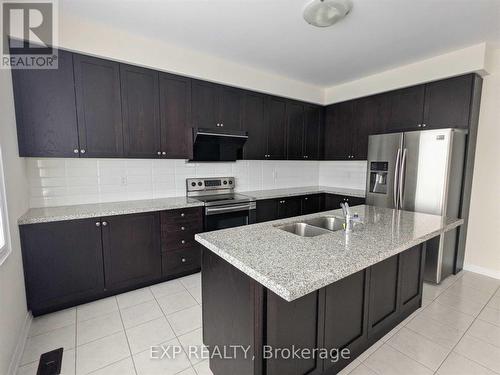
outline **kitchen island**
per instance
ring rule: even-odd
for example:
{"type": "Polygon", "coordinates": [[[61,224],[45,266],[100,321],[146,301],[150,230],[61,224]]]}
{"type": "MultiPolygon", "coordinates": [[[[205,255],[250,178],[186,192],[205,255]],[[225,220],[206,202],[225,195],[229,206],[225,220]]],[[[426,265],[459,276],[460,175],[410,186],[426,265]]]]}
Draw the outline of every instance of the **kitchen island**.
{"type": "Polygon", "coordinates": [[[258,224],[199,234],[194,238],[204,246],[202,260],[203,337],[209,349],[237,344],[251,349],[247,355],[242,351],[232,359],[211,358],[210,366],[215,375],[237,374],[270,375],[335,374],[413,312],[421,306],[426,241],[462,224],[464,220],[370,206],[356,206],[351,210],[359,215],[362,223],[355,225],[353,232],[331,231],[312,237],[303,237],[282,229],[282,225],[328,216],[341,216],[341,211],[337,210],[258,224]],[[309,350],[303,358],[286,357],[284,349],[292,349],[309,350]],[[329,351],[328,359],[317,354],[309,355],[318,349],[329,351]],[[331,355],[343,349],[349,351],[347,356],[331,355]],[[281,355],[267,359],[270,350],[281,355]]]}

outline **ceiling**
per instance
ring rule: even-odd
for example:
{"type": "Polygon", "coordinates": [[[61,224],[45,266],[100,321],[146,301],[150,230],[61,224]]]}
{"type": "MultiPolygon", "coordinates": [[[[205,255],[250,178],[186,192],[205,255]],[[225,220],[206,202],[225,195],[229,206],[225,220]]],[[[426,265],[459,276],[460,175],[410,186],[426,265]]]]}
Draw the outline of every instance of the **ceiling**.
{"type": "Polygon", "coordinates": [[[66,12],[92,22],[104,23],[135,34],[160,40],[183,47],[194,49],[235,62],[318,86],[325,87],[352,80],[408,63],[485,41],[500,44],[500,0],[352,0],[354,5],[352,12],[347,18],[332,27],[323,29],[312,27],[302,19],[302,10],[308,0],[129,0],[60,0],[62,17],[66,12]]]}

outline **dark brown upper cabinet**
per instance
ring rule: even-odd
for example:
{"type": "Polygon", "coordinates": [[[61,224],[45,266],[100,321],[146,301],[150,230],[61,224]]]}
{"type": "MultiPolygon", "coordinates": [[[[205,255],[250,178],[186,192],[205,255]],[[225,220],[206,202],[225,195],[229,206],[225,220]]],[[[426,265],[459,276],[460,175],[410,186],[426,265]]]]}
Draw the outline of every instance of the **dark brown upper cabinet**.
{"type": "Polygon", "coordinates": [[[469,117],[470,113],[474,74],[467,75],[429,83],[426,85],[425,94],[425,102],[422,126],[428,128],[446,128],[450,127],[467,129],[469,126],[469,117]]]}
{"type": "Polygon", "coordinates": [[[325,132],[324,141],[324,154],[326,160],[344,160],[351,159],[352,151],[353,127],[352,121],[353,119],[353,101],[348,101],[328,106],[326,109],[325,132]]]}
{"type": "Polygon", "coordinates": [[[304,130],[304,159],[320,160],[322,154],[321,145],[323,126],[323,107],[314,105],[304,104],[305,111],[304,130]]]}
{"type": "Polygon", "coordinates": [[[136,158],[157,158],[161,156],[159,101],[159,85],[158,72],[151,70],[123,64],[120,67],[123,128],[124,157],[136,158]]]}
{"type": "Polygon", "coordinates": [[[287,158],[290,160],[299,160],[304,159],[304,149],[303,145],[304,141],[304,106],[302,103],[294,101],[287,101],[286,106],[287,132],[287,158]]]}
{"type": "Polygon", "coordinates": [[[164,73],[160,73],[159,79],[161,139],[161,143],[162,157],[170,158],[189,159],[192,155],[192,136],[191,113],[191,79],[175,75],[164,73]]]}
{"type": "Polygon", "coordinates": [[[243,100],[242,90],[230,87],[197,80],[193,80],[192,87],[192,98],[193,126],[199,128],[217,128],[233,130],[237,130],[241,128],[241,116],[243,100]]]}
{"type": "Polygon", "coordinates": [[[366,160],[367,158],[368,144],[369,136],[373,134],[383,133],[383,124],[388,112],[388,102],[384,96],[380,95],[375,95],[356,100],[354,101],[351,137],[352,147],[351,145],[350,159],[359,160],[366,160]]]}
{"type": "Polygon", "coordinates": [[[73,67],[73,54],[65,51],[58,51],[58,69],[34,70],[12,70],[19,149],[20,156],[25,157],[79,157],[79,150],[73,67]]]}
{"type": "Polygon", "coordinates": [[[150,212],[138,214],[114,216],[103,218],[101,222],[104,264],[105,284],[106,290],[110,291],[119,290],[156,280],[161,277],[161,254],[160,231],[160,212],[150,212]]]}
{"type": "Polygon", "coordinates": [[[266,105],[266,123],[268,131],[267,144],[267,150],[266,159],[286,160],[287,157],[286,152],[286,133],[287,123],[286,108],[287,100],[285,99],[271,96],[267,98],[266,105]]]}
{"type": "Polygon", "coordinates": [[[385,125],[385,130],[389,132],[413,129],[419,129],[422,123],[425,92],[425,85],[420,85],[394,91],[389,94],[391,103],[390,106],[390,115],[388,121],[385,125]]]}
{"type": "Polygon", "coordinates": [[[268,129],[265,120],[265,114],[266,96],[257,93],[246,92],[243,99],[242,124],[242,130],[247,131],[248,133],[248,139],[244,147],[244,159],[251,160],[261,160],[266,159],[267,151],[267,137],[268,129]]]}
{"type": "Polygon", "coordinates": [[[74,54],[74,67],[78,125],[81,157],[123,157],[122,115],[120,81],[120,67],[119,63],[78,54],[74,54]]]}

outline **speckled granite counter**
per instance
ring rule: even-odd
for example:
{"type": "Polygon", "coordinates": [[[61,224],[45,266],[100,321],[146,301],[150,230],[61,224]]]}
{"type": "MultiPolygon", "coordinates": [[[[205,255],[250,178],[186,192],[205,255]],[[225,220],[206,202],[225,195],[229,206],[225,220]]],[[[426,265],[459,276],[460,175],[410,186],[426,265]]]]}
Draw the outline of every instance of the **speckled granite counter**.
{"type": "Polygon", "coordinates": [[[306,187],[276,189],[252,191],[245,191],[240,193],[242,194],[253,197],[258,200],[284,197],[291,196],[296,196],[308,194],[322,193],[326,193],[350,196],[364,198],[366,197],[365,190],[358,189],[342,188],[331,187],[323,186],[308,186],[306,187]]]}
{"type": "Polygon", "coordinates": [[[311,218],[332,215],[340,216],[342,211],[336,210],[247,226],[197,234],[195,239],[210,250],[267,288],[288,301],[294,300],[392,256],[462,224],[464,220],[363,205],[352,208],[362,219],[364,224],[356,226],[353,232],[347,234],[343,231],[332,232],[314,237],[305,238],[279,229],[275,226],[311,218]]]}
{"type": "MultiPolygon", "coordinates": [[[[41,208],[33,208],[17,220],[20,225],[69,220],[118,215],[157,211],[190,207],[203,206],[202,202],[184,197],[172,197],[147,200],[124,201],[104,203],[75,205],[41,208]]],[[[361,197],[365,196],[364,190],[349,189],[318,186],[302,187],[298,188],[265,190],[246,192],[240,192],[242,194],[254,197],[257,199],[265,199],[316,193],[329,193],[361,197]]]]}
{"type": "Polygon", "coordinates": [[[203,206],[202,202],[192,199],[184,197],[172,197],[159,199],[116,202],[78,205],[41,208],[32,208],[24,215],[17,220],[19,225],[79,219],[108,216],[148,212],[158,211],[191,207],[203,206]]]}

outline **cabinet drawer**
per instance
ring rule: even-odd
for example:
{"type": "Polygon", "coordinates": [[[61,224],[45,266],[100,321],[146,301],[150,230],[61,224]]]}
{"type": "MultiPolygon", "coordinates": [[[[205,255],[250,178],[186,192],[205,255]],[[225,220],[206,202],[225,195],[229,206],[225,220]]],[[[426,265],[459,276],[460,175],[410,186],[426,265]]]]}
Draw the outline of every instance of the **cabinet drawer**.
{"type": "Polygon", "coordinates": [[[195,241],[194,236],[197,232],[198,233],[202,231],[190,231],[188,232],[181,232],[163,233],[162,238],[162,250],[165,252],[175,250],[184,249],[196,246],[199,244],[195,241]]]}
{"type": "Polygon", "coordinates": [[[163,276],[174,276],[186,272],[198,269],[201,267],[201,253],[200,246],[197,246],[186,249],[173,251],[166,253],[162,253],[163,261],[163,276]]]}
{"type": "Polygon", "coordinates": [[[180,209],[164,211],[161,214],[161,224],[163,230],[172,231],[176,231],[181,230],[182,225],[186,228],[190,227],[201,228],[203,225],[202,207],[195,207],[197,208],[180,209]]]}

